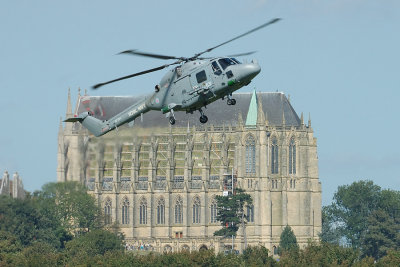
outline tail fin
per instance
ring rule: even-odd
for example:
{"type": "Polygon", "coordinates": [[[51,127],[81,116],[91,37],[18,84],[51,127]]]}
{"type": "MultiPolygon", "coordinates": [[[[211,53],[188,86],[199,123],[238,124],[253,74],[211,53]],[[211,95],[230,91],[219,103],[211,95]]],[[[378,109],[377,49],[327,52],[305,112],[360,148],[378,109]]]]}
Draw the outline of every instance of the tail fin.
{"type": "Polygon", "coordinates": [[[108,132],[109,130],[109,126],[104,123],[100,120],[93,117],[87,112],[83,112],[85,113],[82,113],[77,117],[65,119],[64,122],[79,122],[93,134],[97,137],[102,135],[108,132]]]}

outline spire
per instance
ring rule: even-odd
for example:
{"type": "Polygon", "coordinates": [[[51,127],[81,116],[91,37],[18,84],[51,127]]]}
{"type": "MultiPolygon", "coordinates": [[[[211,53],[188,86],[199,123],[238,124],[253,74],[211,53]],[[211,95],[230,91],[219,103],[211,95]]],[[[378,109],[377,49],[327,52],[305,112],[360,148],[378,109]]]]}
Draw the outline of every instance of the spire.
{"type": "Polygon", "coordinates": [[[282,126],[285,126],[286,125],[286,121],[284,111],[283,109],[282,116],[282,126]]]}
{"type": "Polygon", "coordinates": [[[303,111],[301,114],[301,125],[304,125],[304,120],[303,111]]]}
{"type": "Polygon", "coordinates": [[[268,113],[269,112],[265,112],[265,125],[268,126],[269,126],[268,113]]]}
{"type": "Polygon", "coordinates": [[[257,122],[257,98],[256,91],[254,90],[251,98],[249,107],[246,120],[246,126],[255,126],[257,122]]]}
{"type": "Polygon", "coordinates": [[[310,129],[311,125],[311,116],[309,112],[308,128],[309,127],[310,129]]]}
{"type": "Polygon", "coordinates": [[[68,94],[67,105],[66,114],[66,118],[69,118],[73,116],[72,114],[72,110],[71,97],[70,88],[68,88],[68,94]]]}

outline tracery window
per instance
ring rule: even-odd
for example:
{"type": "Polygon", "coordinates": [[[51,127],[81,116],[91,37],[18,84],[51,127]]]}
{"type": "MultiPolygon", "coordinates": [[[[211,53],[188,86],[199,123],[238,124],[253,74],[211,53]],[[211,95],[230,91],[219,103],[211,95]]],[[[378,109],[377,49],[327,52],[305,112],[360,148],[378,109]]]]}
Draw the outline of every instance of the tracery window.
{"type": "Polygon", "coordinates": [[[181,197],[179,196],[176,201],[175,206],[175,223],[178,224],[182,224],[183,222],[183,202],[181,197]]]}
{"type": "Polygon", "coordinates": [[[165,202],[164,198],[160,198],[158,201],[157,206],[157,224],[165,224],[165,202]]]}
{"type": "Polygon", "coordinates": [[[245,161],[246,170],[246,174],[255,174],[255,160],[256,162],[255,153],[255,141],[252,135],[249,135],[246,140],[246,152],[245,156],[246,162],[245,161]]]}
{"type": "Polygon", "coordinates": [[[273,140],[272,138],[271,151],[271,172],[272,174],[276,174],[278,173],[279,165],[279,154],[278,149],[279,151],[277,139],[275,137],[273,140]]]}
{"type": "Polygon", "coordinates": [[[289,174],[296,174],[296,146],[294,138],[292,137],[289,144],[289,174]]]}
{"type": "Polygon", "coordinates": [[[254,205],[248,205],[247,208],[247,221],[250,222],[254,222],[254,205]]]}
{"type": "Polygon", "coordinates": [[[210,206],[210,213],[211,213],[210,215],[211,223],[216,223],[217,221],[217,204],[215,199],[213,199],[210,206]]]}
{"type": "Polygon", "coordinates": [[[106,224],[111,224],[112,220],[112,203],[110,199],[108,198],[105,203],[104,207],[105,223],[106,224]]]}
{"type": "Polygon", "coordinates": [[[200,223],[200,210],[201,212],[200,199],[197,197],[196,196],[193,202],[193,223],[197,223],[196,224],[200,223]]]}
{"type": "Polygon", "coordinates": [[[130,205],[128,198],[125,197],[122,203],[122,224],[129,224],[129,203],[130,205]]]}
{"type": "Polygon", "coordinates": [[[140,202],[139,211],[139,223],[142,224],[147,224],[147,200],[144,198],[142,198],[140,202]]]}

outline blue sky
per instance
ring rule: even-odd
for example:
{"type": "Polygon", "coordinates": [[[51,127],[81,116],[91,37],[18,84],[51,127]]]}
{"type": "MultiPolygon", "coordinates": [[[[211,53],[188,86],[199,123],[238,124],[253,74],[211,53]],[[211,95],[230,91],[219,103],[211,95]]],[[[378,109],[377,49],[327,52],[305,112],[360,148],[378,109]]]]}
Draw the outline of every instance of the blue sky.
{"type": "Polygon", "coordinates": [[[281,22],[256,33],[214,50],[210,55],[223,55],[258,50],[249,59],[256,58],[263,69],[251,84],[240,91],[282,91],[290,96],[292,105],[298,113],[304,112],[307,121],[310,112],[315,135],[318,139],[319,169],[323,192],[323,204],[329,204],[337,187],[361,179],[368,179],[385,188],[400,190],[399,114],[398,109],[400,82],[400,2],[395,0],[347,0],[325,1],[319,0],[175,1],[75,1],[4,1],[0,2],[0,110],[2,117],[0,136],[0,171],[19,172],[23,179],[26,189],[30,191],[38,189],[46,182],[56,181],[57,156],[57,134],[60,116],[65,116],[68,87],[76,101],[78,87],[88,90],[90,95],[135,95],[151,91],[163,75],[162,71],[107,86],[96,92],[89,91],[93,84],[164,64],[161,60],[114,55],[122,50],[133,49],[178,56],[189,56],[220,43],[276,17],[284,18],[281,22]]]}

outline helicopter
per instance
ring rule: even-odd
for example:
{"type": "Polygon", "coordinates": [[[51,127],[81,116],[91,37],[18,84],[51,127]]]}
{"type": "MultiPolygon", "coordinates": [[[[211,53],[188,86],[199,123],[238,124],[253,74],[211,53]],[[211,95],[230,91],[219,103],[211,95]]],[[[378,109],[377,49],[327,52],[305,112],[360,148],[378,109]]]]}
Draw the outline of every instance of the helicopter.
{"type": "Polygon", "coordinates": [[[67,118],[64,122],[79,122],[93,134],[97,137],[101,136],[115,129],[124,124],[132,121],[143,114],[151,110],[157,110],[162,112],[168,118],[171,125],[175,124],[175,117],[174,112],[179,111],[186,111],[186,113],[200,112],[200,123],[207,123],[208,117],[204,114],[203,107],[219,99],[223,100],[227,97],[227,105],[235,105],[236,101],[232,96],[233,92],[249,84],[254,77],[258,75],[261,69],[257,61],[253,60],[249,63],[242,63],[235,58],[255,53],[254,51],[222,57],[201,57],[202,55],[230,42],[231,42],[279,21],[281,18],[275,18],[236,37],[198,53],[191,57],[178,57],[145,52],[134,50],[128,50],[118,53],[122,54],[155,58],[165,60],[175,60],[174,62],[98,84],[95,85],[91,88],[96,89],[108,84],[161,70],[170,66],[177,65],[166,73],[161,80],[159,84],[156,85],[153,93],[146,96],[141,100],[135,103],[111,118],[103,121],[95,118],[91,112],[84,112],[75,117],[67,118]]]}

